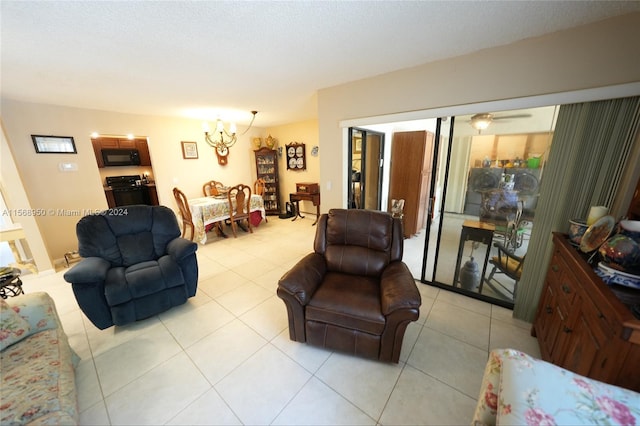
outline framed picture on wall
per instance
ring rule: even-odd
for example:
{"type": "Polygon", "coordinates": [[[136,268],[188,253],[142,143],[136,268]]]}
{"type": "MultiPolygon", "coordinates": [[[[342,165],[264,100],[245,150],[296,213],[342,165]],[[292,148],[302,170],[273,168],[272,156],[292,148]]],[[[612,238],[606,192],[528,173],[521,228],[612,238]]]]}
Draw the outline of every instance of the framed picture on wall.
{"type": "Polygon", "coordinates": [[[287,168],[288,170],[301,171],[306,169],[306,155],[305,144],[293,142],[287,145],[286,144],[287,168]]]}
{"type": "Polygon", "coordinates": [[[52,136],[38,135],[31,135],[32,140],[36,151],[36,153],[71,153],[76,154],[77,152],[73,137],[52,136]]]}
{"type": "Polygon", "coordinates": [[[182,148],[183,159],[198,159],[198,155],[197,144],[196,142],[189,142],[183,141],[181,142],[182,148]]]}

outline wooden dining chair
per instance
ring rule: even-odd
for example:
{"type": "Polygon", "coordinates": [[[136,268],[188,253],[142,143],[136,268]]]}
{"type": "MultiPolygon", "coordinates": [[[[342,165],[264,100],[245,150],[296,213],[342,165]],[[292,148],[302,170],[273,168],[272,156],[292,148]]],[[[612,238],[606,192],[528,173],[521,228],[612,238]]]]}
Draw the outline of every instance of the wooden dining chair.
{"type": "Polygon", "coordinates": [[[219,189],[224,187],[224,185],[220,182],[214,181],[216,180],[212,180],[208,182],[206,182],[203,186],[203,192],[204,196],[215,196],[220,194],[220,193],[219,189]]]}
{"type": "Polygon", "coordinates": [[[173,192],[175,199],[179,209],[180,214],[182,218],[182,224],[183,228],[182,237],[184,238],[186,234],[187,227],[191,228],[190,236],[189,240],[193,241],[195,229],[190,208],[189,208],[186,196],[182,191],[174,187],[173,192]]]}
{"type": "MultiPolygon", "coordinates": [[[[266,183],[264,179],[262,178],[258,178],[254,183],[254,194],[259,195],[264,199],[264,195],[266,188],[266,183]]],[[[268,222],[268,220],[265,215],[265,222],[268,222]]]]}
{"type": "Polygon", "coordinates": [[[250,211],[251,189],[249,186],[243,184],[239,184],[230,188],[229,189],[227,195],[229,204],[230,220],[233,234],[237,239],[237,223],[246,220],[247,226],[250,233],[253,233],[250,218],[250,211]]]}

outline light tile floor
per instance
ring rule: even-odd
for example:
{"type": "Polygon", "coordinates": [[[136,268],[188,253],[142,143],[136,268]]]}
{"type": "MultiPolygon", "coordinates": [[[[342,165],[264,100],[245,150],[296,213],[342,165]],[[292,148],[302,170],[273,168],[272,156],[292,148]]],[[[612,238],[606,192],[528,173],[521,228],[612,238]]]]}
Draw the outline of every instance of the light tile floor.
{"type": "Polygon", "coordinates": [[[77,306],[70,285],[61,278],[64,270],[54,274],[24,277],[25,292],[47,291],[54,299],[72,346],[83,359],[76,370],[81,424],[96,425],[155,424],[190,425],[213,424],[223,425],[244,424],[305,425],[400,424],[423,425],[468,424],[473,413],[488,352],[495,348],[512,347],[539,357],[537,341],[530,335],[530,324],[513,319],[509,310],[416,282],[423,298],[420,319],[407,328],[399,365],[384,364],[312,347],[289,340],[285,305],[276,295],[277,280],[299,259],[311,251],[315,231],[311,217],[293,222],[271,217],[251,234],[242,233],[236,238],[223,239],[215,236],[197,251],[200,269],[198,294],[185,304],[155,317],[127,326],[98,330],[86,319],[77,306]]]}

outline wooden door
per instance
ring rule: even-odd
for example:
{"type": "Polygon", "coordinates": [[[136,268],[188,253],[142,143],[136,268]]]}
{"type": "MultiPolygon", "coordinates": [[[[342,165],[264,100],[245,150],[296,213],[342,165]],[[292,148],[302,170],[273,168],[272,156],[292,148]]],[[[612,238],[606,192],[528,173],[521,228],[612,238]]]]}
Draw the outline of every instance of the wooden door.
{"type": "Polygon", "coordinates": [[[390,179],[389,202],[393,199],[404,199],[404,236],[408,238],[417,233],[425,224],[427,213],[431,174],[431,170],[434,135],[426,131],[394,132],[391,152],[391,164],[390,179]]]}

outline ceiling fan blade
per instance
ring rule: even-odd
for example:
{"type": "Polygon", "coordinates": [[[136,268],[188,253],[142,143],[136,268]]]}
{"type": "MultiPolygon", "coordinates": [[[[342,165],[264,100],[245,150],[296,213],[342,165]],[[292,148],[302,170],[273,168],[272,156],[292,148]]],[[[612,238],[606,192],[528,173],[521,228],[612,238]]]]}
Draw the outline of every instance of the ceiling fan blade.
{"type": "Polygon", "coordinates": [[[533,116],[530,114],[515,114],[513,115],[493,116],[493,120],[507,119],[522,118],[528,118],[533,116]]]}

